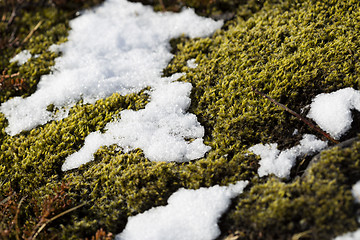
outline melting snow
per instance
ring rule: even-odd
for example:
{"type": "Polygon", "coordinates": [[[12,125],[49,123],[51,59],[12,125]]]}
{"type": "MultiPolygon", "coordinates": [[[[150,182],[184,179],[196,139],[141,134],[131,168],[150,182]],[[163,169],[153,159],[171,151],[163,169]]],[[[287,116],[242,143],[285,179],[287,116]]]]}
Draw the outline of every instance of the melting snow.
{"type": "Polygon", "coordinates": [[[311,105],[311,108],[307,116],[315,121],[323,130],[327,131],[330,135],[336,139],[338,139],[351,128],[352,119],[351,112],[352,109],[357,109],[355,110],[360,111],[360,91],[356,90],[352,88],[345,88],[332,93],[324,94],[320,94],[316,96],[311,105]]]}
{"type": "Polygon", "coordinates": [[[187,240],[191,239],[202,240],[207,240],[214,239],[220,235],[220,231],[217,222],[228,207],[231,199],[241,193],[248,183],[247,181],[240,181],[235,184],[228,186],[215,186],[208,188],[201,188],[197,190],[193,190],[181,189],[174,193],[168,200],[168,205],[154,208],[141,214],[129,218],[128,222],[123,232],[116,236],[116,240],[131,240],[135,239],[152,240],[163,240],[167,239],[176,240],[187,240]]]}
{"type": "Polygon", "coordinates": [[[300,142],[300,145],[295,146],[289,149],[280,152],[277,148],[277,143],[264,145],[260,144],[254,145],[248,149],[261,157],[260,164],[258,171],[259,177],[265,176],[270,174],[274,174],[281,178],[288,178],[290,174],[290,170],[294,165],[297,157],[302,156],[308,154],[314,153],[326,147],[327,143],[323,141],[319,140],[313,135],[305,134],[300,142]]]}
{"type": "Polygon", "coordinates": [[[92,103],[101,98],[109,96],[115,92],[126,94],[137,92],[149,86],[152,88],[151,101],[145,109],[137,112],[125,111],[121,114],[122,119],[108,125],[106,134],[92,133],[86,139],[84,148],[77,154],[70,156],[62,169],[66,170],[91,160],[91,155],[99,146],[118,142],[123,148],[143,148],[146,155],[153,160],[181,161],[190,160],[201,157],[209,148],[203,144],[202,138],[204,133],[203,127],[198,123],[195,116],[186,112],[190,102],[189,95],[192,86],[188,83],[172,82],[176,77],[169,79],[160,78],[162,71],[173,56],[170,52],[169,39],[185,34],[191,37],[200,37],[209,35],[222,26],[222,22],[197,16],[192,9],[186,9],[179,13],[155,13],[152,8],[138,3],[131,3],[124,0],[108,0],[101,6],[83,14],[69,23],[72,29],[69,34],[69,40],[56,50],[60,49],[63,53],[62,57],[57,58],[53,73],[42,77],[36,92],[27,98],[16,97],[2,104],[0,109],[5,115],[9,122],[6,132],[11,135],[17,134],[24,130],[29,130],[37,126],[67,116],[63,112],[61,116],[55,116],[45,108],[52,103],[57,107],[71,106],[81,99],[86,103],[92,103]],[[184,138],[192,138],[194,142],[187,142],[184,138]],[[123,132],[118,129],[127,130],[123,132]]]}
{"type": "Polygon", "coordinates": [[[23,50],[11,59],[10,58],[10,63],[15,62],[17,62],[18,65],[21,65],[27,62],[31,57],[32,56],[28,50],[23,50]]]}

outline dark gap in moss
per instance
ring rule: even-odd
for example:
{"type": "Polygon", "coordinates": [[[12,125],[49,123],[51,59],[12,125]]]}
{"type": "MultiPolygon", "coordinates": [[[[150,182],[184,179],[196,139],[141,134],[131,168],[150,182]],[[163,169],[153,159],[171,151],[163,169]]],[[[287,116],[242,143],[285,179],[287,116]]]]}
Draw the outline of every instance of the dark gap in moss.
{"type": "Polygon", "coordinates": [[[345,141],[345,140],[353,138],[357,136],[360,132],[360,112],[356,110],[352,109],[354,110],[351,110],[351,114],[352,120],[351,127],[340,139],[341,142],[345,141]]]}

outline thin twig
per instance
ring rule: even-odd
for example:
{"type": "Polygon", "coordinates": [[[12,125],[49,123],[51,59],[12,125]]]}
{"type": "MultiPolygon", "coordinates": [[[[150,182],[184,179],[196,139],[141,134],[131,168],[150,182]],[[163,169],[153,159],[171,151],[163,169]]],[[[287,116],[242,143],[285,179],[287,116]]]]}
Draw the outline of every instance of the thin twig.
{"type": "Polygon", "coordinates": [[[302,121],[311,128],[321,134],[329,140],[334,143],[336,144],[340,143],[338,141],[334,139],[328,134],[312,123],[307,119],[294,111],[290,109],[286,106],[278,102],[269,96],[261,92],[254,88],[252,88],[254,92],[269,100],[282,108],[294,116],[302,121]]]}
{"type": "Polygon", "coordinates": [[[15,216],[14,218],[15,226],[16,236],[15,234],[16,240],[20,240],[19,233],[20,233],[20,229],[18,223],[18,216],[20,212],[21,206],[26,197],[27,196],[22,197],[17,207],[15,216]]]}
{"type": "Polygon", "coordinates": [[[22,44],[23,44],[29,40],[35,31],[39,28],[42,23],[42,21],[39,21],[35,27],[33,28],[22,42],[22,44]]]}
{"type": "Polygon", "coordinates": [[[17,8],[14,7],[12,11],[11,15],[7,23],[6,29],[12,24],[17,14],[17,8]]]}
{"type": "Polygon", "coordinates": [[[66,214],[75,210],[85,205],[87,203],[85,202],[79,205],[69,209],[59,214],[48,220],[43,224],[42,225],[38,230],[35,235],[31,238],[29,239],[35,240],[39,233],[45,228],[47,224],[66,214]]]}

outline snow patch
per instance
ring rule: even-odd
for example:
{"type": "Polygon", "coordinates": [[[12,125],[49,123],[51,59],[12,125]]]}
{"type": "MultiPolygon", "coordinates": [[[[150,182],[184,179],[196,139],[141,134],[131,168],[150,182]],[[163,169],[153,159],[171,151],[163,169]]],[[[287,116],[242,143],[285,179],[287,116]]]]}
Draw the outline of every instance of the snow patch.
{"type": "Polygon", "coordinates": [[[317,95],[314,99],[310,106],[311,108],[307,116],[312,119],[324,130],[330,134],[333,138],[338,139],[351,128],[352,119],[351,112],[352,109],[357,109],[355,110],[360,111],[360,91],[356,90],[352,88],[345,88],[332,93],[322,94],[317,95]]]}
{"type": "Polygon", "coordinates": [[[289,178],[291,168],[294,166],[297,157],[302,156],[306,154],[311,154],[316,152],[326,147],[327,143],[323,141],[319,140],[313,135],[305,134],[300,142],[300,145],[295,146],[289,149],[280,152],[277,148],[277,143],[262,145],[264,144],[258,144],[253,146],[248,149],[255,154],[261,157],[260,163],[259,161],[260,166],[258,170],[258,175],[261,177],[271,174],[274,174],[280,178],[289,178]]]}
{"type": "Polygon", "coordinates": [[[191,68],[195,68],[199,65],[196,63],[196,59],[189,59],[187,62],[187,67],[191,68]]]}
{"type": "Polygon", "coordinates": [[[60,47],[50,47],[55,51],[61,49],[63,55],[56,59],[52,74],[42,76],[36,92],[27,98],[16,97],[2,104],[0,108],[9,122],[6,132],[11,135],[15,135],[24,130],[30,130],[39,125],[44,124],[54,119],[46,109],[48,105],[53,104],[57,107],[73,104],[82,99],[87,103],[92,103],[101,98],[107,97],[117,91],[123,95],[140,91],[146,87],[155,85],[162,81],[161,77],[162,69],[166,67],[172,56],[169,51],[170,47],[169,40],[183,34],[193,37],[207,36],[222,26],[222,22],[197,16],[192,9],[186,9],[179,13],[155,13],[150,6],[144,6],[139,3],[131,3],[124,0],[109,0],[99,7],[88,11],[79,17],[74,19],[70,23],[72,29],[69,34],[69,40],[60,47]]]}
{"type": "Polygon", "coordinates": [[[356,230],[358,231],[347,233],[343,235],[337,237],[333,240],[359,240],[360,238],[360,229],[356,230]]]}
{"type": "Polygon", "coordinates": [[[195,159],[201,157],[209,148],[204,145],[202,139],[204,131],[202,126],[198,123],[195,115],[186,112],[190,102],[189,94],[192,86],[188,83],[176,83],[161,77],[162,71],[171,59],[169,40],[184,34],[190,37],[201,37],[209,35],[222,26],[223,22],[197,16],[192,9],[184,9],[181,13],[159,12],[154,12],[152,8],[138,3],[133,3],[122,0],[107,0],[99,7],[84,13],[70,22],[71,30],[68,37],[69,41],[59,46],[51,46],[50,51],[62,51],[62,56],[55,60],[55,65],[51,74],[42,76],[36,92],[27,98],[16,97],[2,104],[0,108],[9,122],[6,132],[11,135],[15,135],[25,130],[30,130],[37,126],[62,117],[67,116],[66,112],[56,115],[46,110],[51,103],[58,109],[67,109],[81,99],[86,103],[93,103],[98,99],[107,97],[117,92],[123,95],[140,91],[147,87],[151,88],[151,101],[142,112],[127,111],[121,112],[121,119],[106,126],[107,132],[103,135],[99,133],[93,133],[88,136],[83,149],[68,158],[62,169],[66,170],[85,162],[91,161],[93,152],[102,145],[117,143],[124,149],[143,148],[147,157],[154,160],[182,161],[195,159]],[[188,142],[184,139],[190,138],[193,142],[188,142]]]}
{"type": "Polygon", "coordinates": [[[28,61],[32,56],[30,52],[27,50],[23,50],[11,59],[10,58],[10,63],[15,62],[17,62],[18,65],[22,65],[28,61]]]}
{"type": "Polygon", "coordinates": [[[220,231],[217,222],[228,207],[231,199],[241,193],[248,183],[248,181],[240,181],[235,184],[228,186],[215,186],[208,188],[201,188],[197,190],[180,189],[171,196],[168,200],[168,205],[154,208],[141,214],[129,218],[128,222],[123,232],[116,236],[115,240],[135,240],[139,239],[148,240],[163,240],[167,239],[178,240],[187,240],[191,239],[204,240],[214,239],[220,235],[220,231]]]}
{"type": "MultiPolygon", "coordinates": [[[[129,150],[137,148],[141,148],[147,158],[153,161],[176,161],[181,162],[193,160],[201,157],[211,148],[203,144],[204,129],[197,120],[195,114],[185,113],[191,102],[189,96],[192,87],[190,83],[176,82],[171,82],[157,86],[154,90],[150,92],[151,101],[146,105],[144,109],[138,111],[128,110],[121,111],[121,119],[106,125],[105,133],[96,132],[90,134],[86,137],[84,146],[77,152],[68,157],[62,167],[63,171],[73,169],[94,159],[93,154],[102,146],[116,144],[124,147],[129,150]],[[191,142],[184,139],[195,139],[191,142]]],[[[174,75],[169,81],[177,78],[174,75]]]]}
{"type": "Polygon", "coordinates": [[[357,183],[353,185],[352,190],[352,194],[355,199],[356,204],[357,203],[360,203],[360,181],[357,182],[357,183]]]}

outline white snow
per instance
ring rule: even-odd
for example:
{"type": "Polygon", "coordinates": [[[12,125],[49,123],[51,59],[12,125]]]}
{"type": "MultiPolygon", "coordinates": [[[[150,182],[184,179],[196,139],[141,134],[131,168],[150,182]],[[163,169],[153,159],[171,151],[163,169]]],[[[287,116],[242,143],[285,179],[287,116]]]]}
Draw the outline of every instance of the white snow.
{"type": "Polygon", "coordinates": [[[321,128],[327,132],[336,139],[338,139],[345,133],[350,129],[352,121],[351,110],[355,109],[360,112],[360,91],[356,90],[352,88],[345,88],[332,93],[322,94],[317,95],[314,99],[310,107],[311,108],[307,116],[315,121],[321,128]]]}
{"type": "Polygon", "coordinates": [[[23,50],[11,59],[10,58],[10,63],[15,62],[17,62],[18,65],[22,65],[28,61],[31,57],[32,56],[28,50],[23,50]]]}
{"type": "Polygon", "coordinates": [[[214,239],[220,235],[220,231],[217,222],[228,207],[231,199],[241,193],[248,183],[247,181],[240,181],[233,185],[221,187],[217,185],[209,188],[201,188],[197,190],[180,189],[171,196],[168,200],[168,205],[154,208],[141,214],[129,218],[124,231],[116,236],[115,240],[189,240],[207,240],[214,239]]]}
{"type": "Polygon", "coordinates": [[[333,240],[359,240],[360,238],[360,229],[356,230],[358,231],[347,233],[343,235],[337,237],[333,240]]]}
{"type": "Polygon", "coordinates": [[[189,59],[187,62],[187,67],[191,68],[195,68],[199,65],[196,63],[196,59],[189,59]]]}
{"type": "MultiPolygon", "coordinates": [[[[55,51],[60,49],[63,53],[56,61],[53,73],[42,77],[38,85],[37,92],[26,98],[16,97],[2,104],[0,110],[6,117],[9,123],[6,132],[11,135],[15,135],[24,130],[29,130],[37,126],[67,115],[55,116],[46,110],[48,105],[53,104],[57,107],[71,106],[81,99],[86,103],[91,103],[117,92],[123,95],[140,91],[146,87],[150,86],[152,90],[151,97],[151,104],[142,111],[124,111],[121,115],[122,119],[108,125],[106,134],[92,133],[86,140],[84,148],[90,150],[81,150],[79,162],[91,161],[91,154],[102,144],[113,143],[123,144],[123,149],[144,148],[146,154],[154,160],[173,160],[183,161],[201,157],[209,148],[202,143],[203,128],[197,121],[194,115],[186,113],[190,101],[188,97],[192,86],[188,83],[178,83],[161,77],[162,72],[171,58],[169,39],[185,34],[190,37],[201,37],[209,35],[222,26],[222,22],[197,16],[192,9],[185,9],[180,13],[164,13],[154,12],[151,7],[136,3],[131,3],[124,0],[108,0],[103,5],[90,11],[85,12],[70,23],[72,29],[69,34],[69,41],[58,47],[50,47],[55,51]],[[128,126],[134,131],[132,135],[128,130],[121,134],[117,127],[124,129],[128,126]],[[193,138],[193,142],[186,142],[184,138],[193,138]],[[101,144],[96,142],[101,138],[105,140],[101,144]],[[84,161],[85,154],[88,159],[84,161]]],[[[77,161],[73,155],[64,165],[79,165],[71,161],[77,161]]]]}
{"type": "Polygon", "coordinates": [[[195,115],[191,114],[185,112],[191,101],[189,97],[191,89],[191,84],[179,82],[170,82],[157,87],[151,94],[151,100],[144,109],[138,111],[126,110],[121,112],[121,118],[117,121],[107,124],[106,128],[107,132],[103,134],[99,132],[92,133],[86,137],[84,146],[79,151],[68,157],[62,167],[63,171],[72,169],[93,160],[93,155],[99,147],[106,145],[116,144],[130,149],[141,148],[147,158],[153,161],[187,161],[203,157],[202,156],[211,148],[203,144],[202,138],[204,134],[204,129],[198,122],[195,115]],[[196,140],[189,142],[183,138],[193,138],[196,140]]]}
{"type": "Polygon", "coordinates": [[[48,50],[55,53],[59,53],[63,51],[63,45],[52,44],[49,48],[48,50]]]}
{"type": "Polygon", "coordinates": [[[352,194],[355,199],[356,204],[357,203],[360,203],[360,181],[357,182],[357,183],[353,185],[352,190],[352,194]]]}
{"type": "Polygon", "coordinates": [[[260,163],[259,161],[260,166],[258,170],[258,175],[261,177],[271,174],[273,174],[281,178],[289,178],[291,168],[294,166],[297,157],[302,156],[306,154],[311,154],[316,152],[326,147],[327,143],[323,141],[319,140],[313,135],[305,134],[300,142],[300,144],[289,149],[281,151],[277,150],[277,143],[262,145],[264,144],[258,144],[253,146],[248,149],[255,154],[261,157],[260,163]]]}

